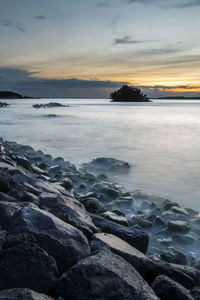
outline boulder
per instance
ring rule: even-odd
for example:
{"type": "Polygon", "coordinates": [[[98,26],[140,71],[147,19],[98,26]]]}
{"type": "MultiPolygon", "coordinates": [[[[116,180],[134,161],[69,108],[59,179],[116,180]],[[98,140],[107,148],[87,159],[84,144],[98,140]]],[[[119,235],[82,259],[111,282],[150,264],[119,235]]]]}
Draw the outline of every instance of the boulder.
{"type": "Polygon", "coordinates": [[[0,290],[18,287],[21,288],[28,288],[44,293],[48,293],[55,288],[56,279],[58,275],[58,272],[55,260],[50,256],[41,248],[36,244],[29,243],[25,243],[11,248],[4,249],[0,256],[0,290]]]}
{"type": "Polygon", "coordinates": [[[61,296],[65,299],[80,299],[84,300],[93,299],[125,299],[130,300],[134,299],[141,300],[147,299],[152,300],[158,299],[150,287],[133,267],[121,257],[107,250],[108,251],[100,251],[81,261],[66,272],[58,280],[57,296],[61,296]]]}
{"type": "Polygon", "coordinates": [[[121,216],[111,211],[107,211],[103,213],[102,212],[101,216],[109,220],[125,226],[128,226],[128,222],[126,218],[126,217],[121,215],[121,216]]]}
{"type": "Polygon", "coordinates": [[[172,280],[168,277],[163,275],[159,276],[158,276],[153,283],[152,288],[158,297],[163,300],[170,300],[174,299],[175,300],[194,300],[194,299],[190,294],[188,290],[178,283],[172,280]]]}
{"type": "Polygon", "coordinates": [[[17,199],[6,194],[7,193],[0,192],[0,201],[13,202],[17,202],[17,199]]]}
{"type": "Polygon", "coordinates": [[[167,262],[172,263],[184,265],[188,264],[187,263],[187,259],[186,255],[179,250],[173,247],[168,247],[170,248],[164,249],[162,250],[160,254],[161,259],[167,262]]]}
{"type": "Polygon", "coordinates": [[[79,201],[74,198],[70,196],[67,197],[51,193],[42,193],[40,197],[40,208],[44,209],[44,210],[48,211],[59,218],[60,219],[68,223],[69,223],[82,231],[86,236],[90,237],[95,230],[96,232],[96,228],[91,219],[91,218],[87,212],[84,207],[79,201]]]}
{"type": "Polygon", "coordinates": [[[186,233],[189,231],[190,231],[191,227],[192,226],[188,225],[190,224],[184,221],[172,221],[168,222],[168,230],[171,231],[186,233]]]}
{"type": "Polygon", "coordinates": [[[54,257],[57,263],[60,272],[62,273],[81,259],[89,255],[90,254],[90,250],[88,242],[86,238],[82,232],[71,225],[64,222],[56,217],[50,213],[35,207],[25,207],[13,215],[9,228],[9,232],[13,234],[18,233],[24,232],[32,234],[35,238],[39,246],[46,250],[48,254],[54,257]]]}
{"type": "Polygon", "coordinates": [[[104,233],[98,233],[93,235],[90,244],[92,252],[93,251],[108,249],[109,249],[114,253],[122,257],[134,267],[142,276],[148,283],[152,283],[152,277],[155,276],[154,271],[154,265],[152,261],[144,255],[144,254],[121,239],[113,235],[104,233]]]}
{"type": "Polygon", "coordinates": [[[90,214],[92,218],[93,222],[97,228],[98,228],[103,232],[112,234],[120,238],[143,253],[146,253],[148,247],[149,239],[148,235],[145,232],[134,229],[129,228],[125,226],[121,225],[105,219],[99,216],[94,215],[90,214]]]}
{"type": "Polygon", "coordinates": [[[0,217],[1,215],[0,222],[0,226],[2,226],[2,228],[6,229],[9,227],[12,217],[15,213],[16,212],[20,210],[24,207],[35,207],[34,204],[32,204],[24,202],[14,202],[0,201],[0,217]]]}
{"type": "Polygon", "coordinates": [[[14,300],[52,300],[54,299],[44,294],[39,293],[30,289],[24,288],[12,288],[14,289],[9,289],[0,291],[0,299],[5,300],[13,299],[14,300]]]}

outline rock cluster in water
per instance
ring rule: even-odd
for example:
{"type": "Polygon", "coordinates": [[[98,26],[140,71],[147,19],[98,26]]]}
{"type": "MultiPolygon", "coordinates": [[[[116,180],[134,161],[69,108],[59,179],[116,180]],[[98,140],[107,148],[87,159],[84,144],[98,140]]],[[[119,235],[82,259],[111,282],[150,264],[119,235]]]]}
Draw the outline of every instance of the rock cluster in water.
{"type": "MultiPolygon", "coordinates": [[[[46,104],[33,104],[32,107],[37,108],[46,108],[61,107],[66,107],[67,106],[62,104],[55,102],[50,102],[46,104]]],[[[68,105],[67,105],[68,108],[70,106],[68,105]]]]}
{"type": "Polygon", "coordinates": [[[9,104],[5,102],[0,102],[0,108],[5,107],[7,107],[9,104]]]}
{"type": "Polygon", "coordinates": [[[40,151],[36,151],[31,147],[1,140],[0,153],[0,294],[1,299],[11,299],[15,297],[19,299],[133,299],[141,300],[166,299],[174,300],[179,299],[200,299],[200,261],[198,255],[200,217],[197,211],[182,208],[176,203],[161,198],[157,198],[139,191],[128,193],[118,184],[109,181],[105,173],[95,176],[85,170],[77,170],[74,165],[60,157],[54,158],[40,151]]]}

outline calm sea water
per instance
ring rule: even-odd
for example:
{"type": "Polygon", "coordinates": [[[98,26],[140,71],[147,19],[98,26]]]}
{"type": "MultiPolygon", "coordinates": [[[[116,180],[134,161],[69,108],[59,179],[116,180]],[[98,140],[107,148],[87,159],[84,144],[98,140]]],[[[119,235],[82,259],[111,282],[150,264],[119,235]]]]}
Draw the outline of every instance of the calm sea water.
{"type": "Polygon", "coordinates": [[[185,207],[191,207],[200,210],[200,195],[199,191],[200,181],[200,101],[174,100],[156,100],[152,103],[128,104],[112,103],[108,100],[76,99],[64,99],[55,101],[71,106],[63,108],[56,108],[36,109],[32,107],[32,103],[45,103],[50,101],[46,99],[28,99],[26,100],[6,100],[11,104],[9,107],[0,109],[0,136],[21,143],[30,145],[54,156],[60,156],[74,163],[78,166],[97,157],[112,157],[124,160],[131,164],[130,172],[126,174],[111,175],[114,180],[120,182],[130,191],[138,189],[179,202],[185,207]],[[48,117],[47,114],[56,114],[56,117],[48,117]]]}

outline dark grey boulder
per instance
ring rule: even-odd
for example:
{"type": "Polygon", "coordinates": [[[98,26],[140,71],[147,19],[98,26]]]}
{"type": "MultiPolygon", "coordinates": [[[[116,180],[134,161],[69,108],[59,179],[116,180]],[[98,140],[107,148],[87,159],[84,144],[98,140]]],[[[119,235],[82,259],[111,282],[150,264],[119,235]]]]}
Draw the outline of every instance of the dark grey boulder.
{"type": "Polygon", "coordinates": [[[111,211],[107,211],[103,213],[102,212],[101,216],[109,220],[117,223],[121,225],[128,226],[128,222],[126,218],[126,217],[121,215],[121,216],[111,211]]]}
{"type": "Polygon", "coordinates": [[[173,264],[161,261],[157,262],[154,261],[154,270],[156,274],[156,276],[163,275],[165,275],[184,286],[185,288],[190,289],[194,286],[196,281],[197,281],[197,274],[192,271],[186,269],[189,268],[181,265],[173,264]]]}
{"type": "Polygon", "coordinates": [[[146,253],[148,247],[149,239],[148,235],[145,232],[134,229],[129,228],[125,226],[121,225],[105,219],[99,216],[92,214],[89,215],[92,217],[93,222],[97,228],[98,228],[103,232],[112,234],[120,238],[125,241],[132,246],[144,253],[146,253]]]}
{"type": "Polygon", "coordinates": [[[9,248],[26,243],[36,243],[36,240],[33,235],[32,235],[28,233],[19,233],[17,234],[7,234],[7,235],[4,240],[3,247],[4,249],[9,248]]]}
{"type": "Polygon", "coordinates": [[[190,232],[191,226],[189,225],[190,224],[184,221],[171,221],[169,222],[168,223],[168,230],[171,231],[180,232],[187,233],[189,230],[190,232]]]}
{"type": "Polygon", "coordinates": [[[87,239],[82,232],[71,225],[64,222],[56,217],[50,213],[35,207],[26,207],[15,213],[11,221],[11,224],[9,228],[9,232],[13,234],[18,233],[24,232],[32,234],[35,238],[40,247],[41,247],[47,251],[47,253],[54,257],[57,263],[60,272],[62,273],[70,267],[75,264],[81,259],[89,255],[90,251],[89,245],[87,239]]]}
{"type": "Polygon", "coordinates": [[[167,262],[172,263],[184,265],[188,264],[187,263],[187,258],[185,254],[179,250],[173,247],[168,247],[170,248],[164,249],[162,250],[160,254],[161,259],[167,262]]]}
{"type": "Polygon", "coordinates": [[[132,265],[142,276],[148,283],[152,283],[152,277],[155,277],[154,270],[154,265],[152,261],[144,255],[144,254],[121,239],[113,235],[104,233],[98,233],[93,235],[90,244],[92,252],[93,251],[108,249],[109,249],[114,253],[122,257],[132,265]]]}
{"type": "Polygon", "coordinates": [[[0,192],[2,192],[7,193],[9,190],[10,186],[9,182],[4,176],[0,175],[0,192]]]}
{"type": "Polygon", "coordinates": [[[158,297],[162,300],[194,300],[194,299],[190,294],[188,290],[178,283],[172,280],[168,277],[163,275],[160,276],[159,275],[153,283],[152,288],[158,297]]]}
{"type": "Polygon", "coordinates": [[[87,212],[84,207],[79,201],[74,198],[70,196],[67,197],[51,193],[42,193],[40,197],[40,208],[44,209],[44,210],[48,211],[62,220],[70,224],[83,231],[83,233],[87,236],[91,236],[94,231],[95,233],[96,229],[96,228],[91,219],[91,218],[87,212]]]}
{"type": "Polygon", "coordinates": [[[0,256],[0,290],[12,288],[28,288],[44,293],[48,293],[52,291],[55,287],[56,279],[58,275],[58,272],[55,260],[50,256],[41,248],[36,244],[28,243],[13,247],[3,250],[0,256]]]}
{"type": "Polygon", "coordinates": [[[12,217],[15,213],[16,212],[20,210],[24,207],[34,207],[34,204],[23,202],[14,202],[0,201],[0,217],[1,215],[0,222],[0,226],[2,226],[2,228],[6,229],[10,226],[10,222],[12,218],[12,217]]]}
{"type": "Polygon", "coordinates": [[[1,192],[0,193],[0,201],[13,202],[17,202],[18,200],[16,198],[12,197],[5,193],[1,192]]]}
{"type": "Polygon", "coordinates": [[[71,268],[58,279],[58,283],[57,296],[62,296],[65,300],[69,299],[73,300],[80,299],[84,300],[93,299],[121,299],[134,300],[132,299],[143,300],[145,299],[154,300],[158,299],[150,287],[133,267],[121,257],[107,250],[108,251],[100,251],[81,261],[71,268]]]}
{"type": "Polygon", "coordinates": [[[0,299],[5,300],[52,300],[54,299],[44,294],[39,293],[33,290],[25,288],[12,288],[14,289],[9,289],[0,291],[0,299]]]}

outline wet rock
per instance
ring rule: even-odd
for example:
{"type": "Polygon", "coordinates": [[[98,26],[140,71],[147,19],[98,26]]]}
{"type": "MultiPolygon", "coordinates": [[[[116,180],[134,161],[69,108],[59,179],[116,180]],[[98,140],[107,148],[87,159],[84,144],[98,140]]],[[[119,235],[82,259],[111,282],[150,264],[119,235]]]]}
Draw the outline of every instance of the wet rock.
{"type": "Polygon", "coordinates": [[[29,202],[33,203],[38,206],[39,206],[39,198],[35,195],[31,193],[27,192],[24,192],[22,199],[23,202],[29,202]]]}
{"type": "Polygon", "coordinates": [[[160,227],[166,227],[166,225],[164,221],[158,216],[156,216],[153,222],[154,225],[160,227]]]}
{"type": "Polygon", "coordinates": [[[119,171],[125,171],[129,170],[130,166],[128,163],[123,161],[112,158],[109,158],[101,157],[93,160],[89,163],[86,163],[82,164],[82,167],[87,168],[92,168],[105,171],[110,171],[114,172],[119,171]]]}
{"type": "Polygon", "coordinates": [[[28,243],[36,243],[36,240],[33,235],[32,235],[28,233],[21,233],[17,234],[7,234],[4,241],[3,246],[4,249],[7,248],[13,247],[21,244],[28,243]]]}
{"type": "Polygon", "coordinates": [[[81,261],[66,272],[58,281],[58,286],[57,295],[61,296],[65,299],[80,299],[84,300],[91,299],[131,299],[143,300],[145,299],[154,300],[158,299],[152,290],[135,269],[121,257],[116,255],[109,251],[101,251],[81,261]]]}
{"type": "Polygon", "coordinates": [[[84,207],[79,201],[72,197],[60,196],[56,194],[48,193],[42,193],[40,197],[40,208],[44,209],[44,210],[48,211],[60,219],[70,224],[83,231],[86,236],[90,236],[95,230],[96,232],[96,228],[92,221],[90,216],[89,215],[86,211],[84,207]]]}
{"type": "Polygon", "coordinates": [[[191,246],[191,243],[192,245],[195,241],[194,237],[191,235],[187,234],[179,235],[181,234],[177,234],[173,236],[172,237],[173,242],[174,242],[180,245],[185,246],[191,246]]]}
{"type": "Polygon", "coordinates": [[[72,180],[68,178],[64,178],[61,182],[60,185],[61,183],[61,187],[62,186],[67,190],[68,190],[72,189],[73,185],[73,184],[72,180]]]}
{"type": "Polygon", "coordinates": [[[166,210],[165,211],[170,209],[174,206],[179,207],[179,204],[175,202],[169,201],[171,200],[166,199],[163,203],[162,208],[164,209],[162,210],[166,210]]]}
{"type": "Polygon", "coordinates": [[[99,216],[94,215],[90,214],[92,218],[94,224],[103,232],[112,234],[120,238],[128,243],[132,246],[144,253],[146,253],[148,247],[149,239],[148,235],[142,231],[136,230],[137,229],[132,229],[122,225],[120,225],[111,221],[105,219],[99,216]]]}
{"type": "Polygon", "coordinates": [[[156,276],[154,274],[154,266],[150,259],[145,256],[144,254],[121,239],[113,235],[104,233],[98,233],[93,235],[90,244],[92,252],[93,251],[110,249],[112,252],[122,257],[134,267],[142,276],[147,282],[151,283],[152,281],[152,276],[156,276]]]}
{"type": "Polygon", "coordinates": [[[189,225],[190,224],[184,221],[171,221],[169,222],[168,223],[168,230],[170,231],[174,231],[178,232],[187,233],[189,230],[190,232],[191,226],[189,225]]]}
{"type": "Polygon", "coordinates": [[[152,286],[152,288],[158,297],[163,300],[170,300],[174,299],[179,300],[194,300],[194,299],[190,294],[188,290],[176,282],[167,277],[162,275],[157,277],[152,286]]]}
{"type": "Polygon", "coordinates": [[[162,250],[160,254],[161,259],[167,262],[172,263],[186,265],[187,263],[187,259],[186,255],[179,250],[173,247],[169,247],[169,248],[162,250]]]}
{"type": "Polygon", "coordinates": [[[137,225],[140,227],[138,228],[144,228],[142,229],[152,227],[152,223],[145,219],[141,216],[134,216],[134,214],[131,218],[130,223],[129,221],[129,226],[132,226],[130,227],[137,225]]]}
{"type": "Polygon", "coordinates": [[[57,263],[59,269],[61,273],[62,273],[81,259],[90,254],[90,249],[86,238],[81,231],[70,225],[62,221],[50,213],[47,212],[38,208],[25,207],[13,215],[9,229],[9,232],[13,234],[16,233],[26,232],[32,234],[35,238],[39,246],[46,250],[48,254],[54,257],[57,263]]]}
{"type": "Polygon", "coordinates": [[[48,293],[55,288],[56,278],[58,276],[58,272],[56,264],[54,259],[45,252],[45,251],[35,244],[24,244],[3,250],[0,261],[0,290],[12,288],[16,287],[23,288],[28,288],[44,293],[48,293]],[[18,269],[21,272],[17,272],[18,269]]]}
{"type": "Polygon", "coordinates": [[[120,216],[111,211],[107,211],[103,213],[102,212],[101,216],[109,220],[125,226],[128,226],[128,222],[127,220],[124,216],[120,216]]]}
{"type": "MultiPolygon", "coordinates": [[[[195,285],[195,279],[186,273],[182,270],[177,267],[181,265],[172,264],[165,262],[156,260],[155,262],[154,260],[154,269],[156,276],[156,277],[160,275],[165,275],[184,286],[185,288],[190,289],[195,285]]],[[[152,278],[153,281],[156,278],[152,278]]]]}
{"type": "Polygon", "coordinates": [[[83,199],[85,200],[81,203],[83,203],[86,210],[91,213],[100,213],[103,209],[101,205],[99,200],[95,198],[90,197],[86,199],[83,199]]]}
{"type": "Polygon", "coordinates": [[[1,215],[0,222],[0,226],[2,226],[2,228],[6,229],[9,227],[12,217],[15,213],[16,212],[22,209],[23,207],[28,206],[32,206],[33,204],[26,203],[20,202],[11,202],[1,201],[0,204],[0,217],[1,215]]]}
{"type": "Polygon", "coordinates": [[[12,288],[14,289],[9,289],[1,291],[0,292],[0,299],[5,300],[13,299],[14,300],[52,300],[54,299],[44,294],[39,293],[30,289],[24,288],[12,288]]]}
{"type": "Polygon", "coordinates": [[[183,208],[176,206],[172,206],[171,209],[175,214],[181,214],[187,216],[189,216],[189,213],[183,208]]]}
{"type": "Polygon", "coordinates": [[[200,300],[200,287],[198,286],[195,287],[190,290],[190,292],[191,296],[196,300],[200,300]]]}
{"type": "Polygon", "coordinates": [[[0,201],[13,202],[17,202],[17,199],[6,194],[2,192],[0,192],[0,201]]]}
{"type": "Polygon", "coordinates": [[[9,182],[4,176],[0,175],[0,192],[2,192],[7,193],[9,190],[10,186],[9,182]]]}

